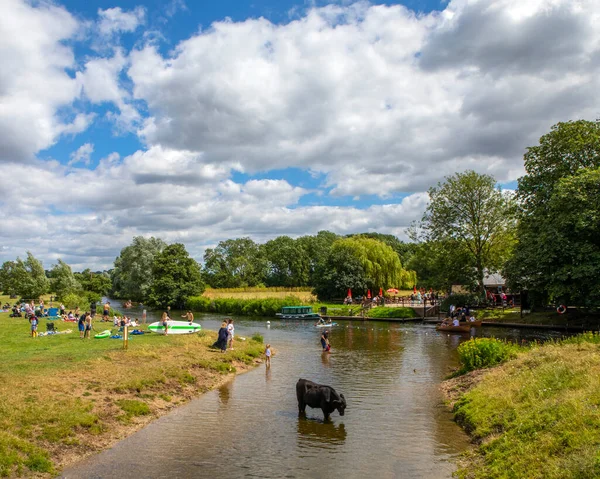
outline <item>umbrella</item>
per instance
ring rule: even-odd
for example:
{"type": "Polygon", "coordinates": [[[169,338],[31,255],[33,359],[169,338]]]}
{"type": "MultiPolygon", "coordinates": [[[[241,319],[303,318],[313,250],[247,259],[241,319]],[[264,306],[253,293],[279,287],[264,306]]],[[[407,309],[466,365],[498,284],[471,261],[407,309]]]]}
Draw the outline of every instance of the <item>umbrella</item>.
{"type": "Polygon", "coordinates": [[[351,288],[348,289],[347,297],[351,297],[350,298],[352,297],[351,291],[351,288]]]}
{"type": "Polygon", "coordinates": [[[417,291],[416,284],[413,288],[413,293],[415,293],[416,295],[417,291]]]}
{"type": "Polygon", "coordinates": [[[379,295],[380,297],[383,296],[383,292],[381,287],[379,290],[379,295]]]}
{"type": "Polygon", "coordinates": [[[395,294],[399,293],[399,290],[394,288],[389,288],[391,289],[386,290],[386,292],[395,294]]]}
{"type": "Polygon", "coordinates": [[[371,293],[369,288],[367,295],[368,300],[369,299],[371,298],[371,293]]]}

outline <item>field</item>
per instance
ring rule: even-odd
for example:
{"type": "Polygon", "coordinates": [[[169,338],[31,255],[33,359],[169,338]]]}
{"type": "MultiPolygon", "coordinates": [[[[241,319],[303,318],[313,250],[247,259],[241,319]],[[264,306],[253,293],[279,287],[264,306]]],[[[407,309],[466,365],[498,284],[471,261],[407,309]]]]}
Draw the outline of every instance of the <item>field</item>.
{"type": "MultiPolygon", "coordinates": [[[[0,356],[0,476],[54,475],[65,465],[84,456],[105,448],[172,408],[228,380],[232,373],[249,368],[263,353],[263,344],[253,340],[237,342],[235,350],[223,354],[210,348],[217,334],[208,331],[188,336],[168,336],[149,334],[132,337],[128,350],[123,350],[123,340],[103,339],[81,340],[74,323],[56,322],[60,331],[72,329],[72,333],[31,338],[29,322],[22,318],[9,318],[8,313],[0,313],[0,340],[3,345],[0,356]]],[[[108,328],[98,321],[95,325],[97,332],[108,328]]],[[[46,321],[42,320],[38,331],[46,331],[46,321]]]]}
{"type": "Polygon", "coordinates": [[[209,288],[204,292],[203,296],[213,299],[222,298],[245,299],[266,299],[273,298],[282,299],[289,296],[294,296],[307,303],[316,302],[316,298],[312,293],[312,288],[233,288],[213,289],[209,288]]]}

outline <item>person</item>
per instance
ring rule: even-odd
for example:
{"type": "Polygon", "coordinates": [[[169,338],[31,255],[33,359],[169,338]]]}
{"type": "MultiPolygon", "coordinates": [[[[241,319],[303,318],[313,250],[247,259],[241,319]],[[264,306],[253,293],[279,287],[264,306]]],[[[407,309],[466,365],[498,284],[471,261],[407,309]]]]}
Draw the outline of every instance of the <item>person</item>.
{"type": "Polygon", "coordinates": [[[451,319],[453,316],[454,318],[455,307],[456,306],[452,304],[449,307],[449,311],[451,319]]]}
{"type": "Polygon", "coordinates": [[[39,306],[41,315],[44,316],[44,303],[43,299],[40,299],[39,302],[39,306]]]}
{"type": "Polygon", "coordinates": [[[91,313],[86,314],[85,323],[85,330],[84,337],[86,337],[91,340],[92,322],[92,318],[91,313]]]}
{"type": "Polygon", "coordinates": [[[192,314],[191,310],[188,310],[186,314],[185,314],[180,317],[185,317],[189,322],[191,325],[194,319],[193,312],[192,314]]]}
{"type": "Polygon", "coordinates": [[[165,337],[168,333],[168,324],[169,316],[167,312],[168,311],[164,311],[161,318],[162,326],[164,327],[165,333],[165,337]]]}
{"type": "Polygon", "coordinates": [[[452,322],[452,325],[455,326],[460,326],[460,323],[458,317],[455,317],[452,322]]]}
{"type": "Polygon", "coordinates": [[[229,319],[227,328],[228,332],[228,338],[227,338],[230,350],[233,350],[234,333],[234,329],[233,320],[229,319]]]}
{"type": "Polygon", "coordinates": [[[85,312],[79,317],[78,322],[78,329],[80,333],[80,338],[84,340],[85,328],[85,321],[88,314],[89,313],[85,312]]]}
{"type": "Polygon", "coordinates": [[[470,323],[471,322],[475,322],[476,320],[476,319],[472,314],[469,318],[470,323]]]}
{"type": "Polygon", "coordinates": [[[315,326],[321,325],[325,324],[325,321],[321,316],[318,321],[315,324],[315,326]]]}
{"type": "Polygon", "coordinates": [[[218,332],[218,337],[217,341],[215,345],[220,348],[222,353],[225,353],[227,348],[227,344],[228,332],[227,327],[228,325],[226,321],[223,321],[222,325],[218,332]]]}
{"type": "Polygon", "coordinates": [[[103,308],[103,321],[108,321],[109,319],[110,306],[110,302],[107,301],[104,305],[103,308]]]}
{"type": "Polygon", "coordinates": [[[271,348],[270,344],[267,344],[265,349],[266,365],[268,367],[270,367],[271,363],[271,348]]]}
{"type": "Polygon", "coordinates": [[[328,330],[325,330],[321,335],[321,346],[322,344],[323,351],[328,351],[329,341],[329,334],[328,330]]]}
{"type": "Polygon", "coordinates": [[[65,307],[63,303],[61,303],[60,306],[60,315],[63,316],[65,315],[65,307]]]}
{"type": "Polygon", "coordinates": [[[37,330],[38,324],[38,320],[35,315],[30,318],[31,328],[31,336],[33,337],[37,337],[38,335],[37,330]]]}
{"type": "Polygon", "coordinates": [[[80,309],[78,305],[75,310],[74,315],[75,317],[79,317],[80,315],[80,309]]]}

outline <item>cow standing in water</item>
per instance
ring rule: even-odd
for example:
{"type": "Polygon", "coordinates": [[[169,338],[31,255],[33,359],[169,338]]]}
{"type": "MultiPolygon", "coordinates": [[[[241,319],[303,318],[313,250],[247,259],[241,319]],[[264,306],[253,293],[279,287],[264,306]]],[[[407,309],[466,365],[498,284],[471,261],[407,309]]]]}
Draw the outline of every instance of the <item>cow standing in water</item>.
{"type": "Polygon", "coordinates": [[[332,387],[324,385],[317,384],[311,381],[304,379],[299,379],[296,385],[296,392],[298,401],[299,413],[304,414],[307,405],[313,408],[321,408],[323,412],[325,420],[328,420],[331,413],[337,409],[341,417],[345,414],[346,402],[343,394],[338,394],[332,387]]]}

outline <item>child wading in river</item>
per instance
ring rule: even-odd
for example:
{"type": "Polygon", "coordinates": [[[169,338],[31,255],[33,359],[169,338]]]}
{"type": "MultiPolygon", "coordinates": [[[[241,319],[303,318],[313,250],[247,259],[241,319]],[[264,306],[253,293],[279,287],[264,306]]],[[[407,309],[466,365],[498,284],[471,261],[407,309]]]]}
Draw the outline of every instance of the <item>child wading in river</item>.
{"type": "Polygon", "coordinates": [[[269,367],[270,367],[271,363],[271,345],[267,343],[265,351],[266,362],[266,366],[269,367]]]}

